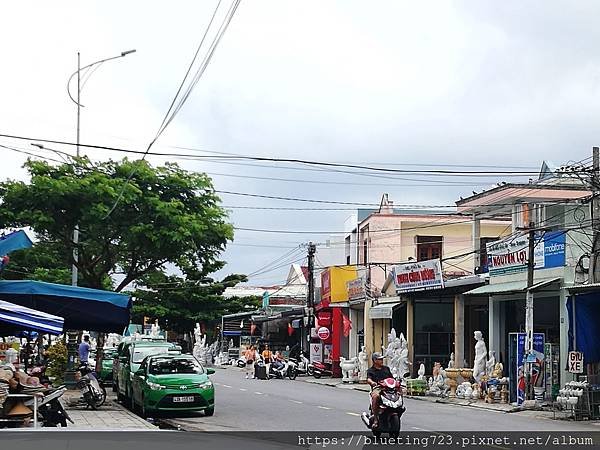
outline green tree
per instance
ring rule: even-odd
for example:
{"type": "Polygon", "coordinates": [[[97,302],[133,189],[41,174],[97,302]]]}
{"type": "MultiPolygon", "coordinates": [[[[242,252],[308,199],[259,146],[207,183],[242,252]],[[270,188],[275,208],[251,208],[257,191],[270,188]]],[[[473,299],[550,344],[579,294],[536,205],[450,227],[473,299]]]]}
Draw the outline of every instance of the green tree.
{"type": "Polygon", "coordinates": [[[224,315],[254,309],[260,306],[262,299],[258,297],[239,297],[225,298],[221,296],[227,287],[232,287],[241,282],[248,281],[245,275],[231,275],[219,281],[208,278],[196,281],[175,276],[160,275],[153,277],[153,281],[147,283],[148,288],[136,290],[133,311],[134,317],[140,321],[144,316],[153,319],[159,319],[161,323],[166,323],[169,329],[192,331],[196,322],[208,324],[214,323],[224,315]]]}
{"type": "Polygon", "coordinates": [[[87,158],[79,158],[72,164],[52,165],[46,162],[28,160],[25,166],[30,176],[30,182],[7,181],[0,184],[0,227],[31,227],[44,247],[30,258],[45,257],[55,251],[60,254],[60,260],[69,267],[74,261],[72,255],[74,247],[78,252],[79,285],[101,289],[112,279],[117,281],[113,289],[117,292],[153,273],[165,272],[167,265],[176,266],[184,274],[198,279],[222,268],[225,263],[218,258],[228,242],[233,239],[233,229],[208,176],[204,174],[185,171],[176,164],[169,163],[159,167],[152,167],[148,162],[124,160],[92,163],[87,158]],[[73,230],[77,224],[80,230],[79,244],[73,242],[73,230]]]}

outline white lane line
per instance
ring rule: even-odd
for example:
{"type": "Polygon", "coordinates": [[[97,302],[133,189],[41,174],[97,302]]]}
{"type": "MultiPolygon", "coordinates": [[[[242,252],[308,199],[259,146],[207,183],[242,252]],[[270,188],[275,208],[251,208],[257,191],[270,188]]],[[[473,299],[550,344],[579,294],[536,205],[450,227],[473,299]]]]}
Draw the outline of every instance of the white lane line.
{"type": "Polygon", "coordinates": [[[427,430],[422,428],[416,427],[412,426],[414,427],[411,427],[412,429],[420,431],[429,431],[427,430]]]}
{"type": "Polygon", "coordinates": [[[329,407],[322,406],[318,406],[318,408],[327,410],[331,410],[331,408],[329,407]]]}
{"type": "Polygon", "coordinates": [[[258,395],[263,395],[263,393],[261,392],[255,391],[254,393],[258,395]]]}
{"type": "Polygon", "coordinates": [[[240,391],[247,391],[247,389],[243,388],[239,388],[240,391]]]}
{"type": "Polygon", "coordinates": [[[223,384],[222,386],[226,388],[232,388],[232,386],[223,384]]]}
{"type": "Polygon", "coordinates": [[[346,412],[346,414],[354,416],[359,416],[360,418],[360,414],[352,412],[346,412]]]}
{"type": "Polygon", "coordinates": [[[295,400],[290,399],[288,400],[297,404],[303,404],[303,402],[295,400]]]}

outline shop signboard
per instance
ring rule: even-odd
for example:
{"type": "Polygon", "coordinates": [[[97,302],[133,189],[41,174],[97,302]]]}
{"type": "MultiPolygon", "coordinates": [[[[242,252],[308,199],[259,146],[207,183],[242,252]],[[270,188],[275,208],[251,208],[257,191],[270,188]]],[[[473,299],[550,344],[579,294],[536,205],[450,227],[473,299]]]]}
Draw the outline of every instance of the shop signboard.
{"type": "Polygon", "coordinates": [[[351,301],[355,300],[364,299],[366,295],[365,294],[365,283],[363,278],[359,277],[346,283],[347,288],[348,292],[348,300],[351,301]]]}
{"type": "Polygon", "coordinates": [[[317,332],[318,336],[321,340],[326,340],[329,338],[330,334],[330,332],[328,328],[326,327],[320,327],[317,332]]]}
{"type": "Polygon", "coordinates": [[[310,343],[310,361],[311,363],[316,362],[322,362],[323,354],[323,344],[319,342],[320,343],[310,343]]]}
{"type": "MultiPolygon", "coordinates": [[[[528,258],[528,237],[524,235],[490,243],[486,247],[488,258],[489,276],[497,276],[504,275],[526,271],[528,258]]],[[[536,245],[534,251],[535,270],[559,267],[565,266],[565,233],[561,231],[558,232],[549,232],[543,235],[537,234],[535,238],[536,245]]]]}
{"type": "Polygon", "coordinates": [[[442,275],[441,263],[439,259],[435,259],[400,265],[395,266],[393,270],[394,282],[398,293],[444,288],[444,281],[442,275]]]}
{"type": "MultiPolygon", "coordinates": [[[[516,377],[516,401],[518,405],[522,404],[526,398],[525,364],[527,360],[525,353],[525,341],[526,333],[514,333],[517,335],[516,344],[516,354],[515,365],[511,368],[512,372],[516,377]]],[[[534,333],[534,338],[533,349],[535,360],[532,364],[532,382],[534,387],[545,387],[545,378],[544,374],[545,358],[544,343],[545,345],[545,335],[542,333],[534,333]]]]}
{"type": "Polygon", "coordinates": [[[584,360],[582,352],[570,351],[568,357],[568,370],[570,373],[579,374],[583,373],[584,360]]]}
{"type": "Polygon", "coordinates": [[[331,364],[332,362],[332,357],[331,359],[333,345],[331,344],[325,344],[323,347],[323,362],[327,364],[331,364]]]}

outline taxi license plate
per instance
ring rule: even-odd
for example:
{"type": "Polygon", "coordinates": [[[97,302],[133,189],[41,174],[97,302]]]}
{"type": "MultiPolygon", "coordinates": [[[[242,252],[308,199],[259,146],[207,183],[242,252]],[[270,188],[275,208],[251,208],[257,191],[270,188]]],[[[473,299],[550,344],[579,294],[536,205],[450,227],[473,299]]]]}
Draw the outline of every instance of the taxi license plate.
{"type": "Polygon", "coordinates": [[[194,402],[194,396],[181,396],[179,397],[173,397],[173,402],[177,403],[190,402],[194,402]]]}

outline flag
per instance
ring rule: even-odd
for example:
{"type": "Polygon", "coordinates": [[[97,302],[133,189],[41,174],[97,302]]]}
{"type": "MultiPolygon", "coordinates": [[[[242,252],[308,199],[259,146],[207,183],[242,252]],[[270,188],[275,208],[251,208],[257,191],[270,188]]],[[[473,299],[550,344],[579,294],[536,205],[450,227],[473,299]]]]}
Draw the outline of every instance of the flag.
{"type": "Polygon", "coordinates": [[[350,319],[343,313],[342,312],[343,328],[343,335],[346,337],[348,337],[351,329],[352,329],[352,323],[350,319]]]}
{"type": "Polygon", "coordinates": [[[294,330],[291,324],[292,323],[288,323],[288,335],[291,336],[294,332],[294,330]]]}
{"type": "Polygon", "coordinates": [[[254,334],[256,330],[256,325],[255,323],[251,323],[250,328],[250,334],[253,335],[254,335],[254,334]]]}

